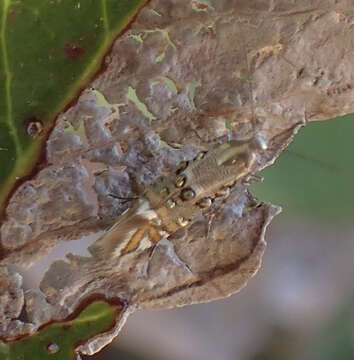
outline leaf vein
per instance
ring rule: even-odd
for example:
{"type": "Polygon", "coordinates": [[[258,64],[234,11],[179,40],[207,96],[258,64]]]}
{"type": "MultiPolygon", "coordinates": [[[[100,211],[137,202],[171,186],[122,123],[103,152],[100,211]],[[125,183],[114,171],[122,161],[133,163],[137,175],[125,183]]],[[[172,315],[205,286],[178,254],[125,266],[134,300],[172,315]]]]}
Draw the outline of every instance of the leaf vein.
{"type": "Polygon", "coordinates": [[[109,25],[107,9],[107,2],[106,0],[102,0],[102,4],[103,18],[104,25],[105,31],[108,35],[109,31],[109,25]]]}
{"type": "Polygon", "coordinates": [[[6,37],[6,30],[8,11],[10,6],[11,0],[3,0],[3,4],[0,34],[0,45],[3,59],[3,63],[5,76],[5,89],[6,113],[5,120],[8,126],[10,135],[13,137],[14,142],[17,155],[16,158],[19,157],[23,150],[21,145],[16,127],[14,123],[11,90],[12,73],[11,73],[9,61],[8,57],[6,37]]]}

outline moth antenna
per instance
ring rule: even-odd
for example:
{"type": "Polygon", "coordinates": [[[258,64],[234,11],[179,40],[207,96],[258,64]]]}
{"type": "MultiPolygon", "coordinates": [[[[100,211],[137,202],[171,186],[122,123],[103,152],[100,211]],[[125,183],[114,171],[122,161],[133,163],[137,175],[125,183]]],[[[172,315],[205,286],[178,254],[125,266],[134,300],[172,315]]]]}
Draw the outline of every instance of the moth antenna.
{"type": "Polygon", "coordinates": [[[250,99],[251,107],[251,121],[253,136],[255,136],[257,132],[256,129],[256,120],[254,108],[253,97],[253,86],[251,78],[250,66],[248,58],[248,54],[244,39],[242,35],[243,35],[243,29],[241,26],[241,37],[240,35],[241,41],[241,46],[243,51],[244,61],[246,65],[247,71],[246,81],[248,85],[248,95],[250,99]]]}
{"type": "Polygon", "coordinates": [[[91,151],[103,149],[105,146],[116,145],[119,140],[121,140],[121,137],[117,136],[112,136],[111,138],[106,141],[102,141],[95,144],[94,145],[88,144],[89,147],[87,148],[80,149],[76,150],[72,150],[69,155],[65,156],[64,155],[62,159],[57,159],[58,154],[54,153],[55,161],[54,163],[50,162],[48,163],[51,164],[65,164],[72,160],[73,157],[78,156],[82,156],[90,152],[91,151]]]}
{"type": "Polygon", "coordinates": [[[111,193],[107,194],[107,195],[115,199],[122,200],[123,200],[124,203],[127,202],[139,199],[140,198],[135,196],[127,197],[121,197],[112,193],[111,193]]]}

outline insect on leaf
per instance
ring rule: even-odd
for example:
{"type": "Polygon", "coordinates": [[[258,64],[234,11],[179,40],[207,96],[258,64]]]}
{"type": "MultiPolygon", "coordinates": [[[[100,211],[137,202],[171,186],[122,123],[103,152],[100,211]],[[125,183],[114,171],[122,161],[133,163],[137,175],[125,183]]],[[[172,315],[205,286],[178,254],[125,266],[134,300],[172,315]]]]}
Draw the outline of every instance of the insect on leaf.
{"type": "Polygon", "coordinates": [[[351,111],[353,106],[351,81],[353,68],[350,28],[336,20],[332,8],[308,9],[304,1],[267,12],[258,1],[242,5],[238,1],[197,3],[206,5],[208,11],[195,11],[195,2],[187,0],[175,2],[155,0],[148,3],[133,21],[130,28],[116,41],[105,61],[106,67],[82,93],[75,104],[60,115],[56,125],[46,143],[46,160],[34,175],[22,184],[12,196],[6,210],[7,216],[1,225],[1,265],[0,280],[5,295],[13,300],[2,316],[1,337],[10,342],[9,329],[17,336],[33,333],[50,320],[62,321],[90,296],[100,293],[107,300],[118,297],[126,306],[126,315],[116,322],[112,331],[100,336],[100,341],[89,339],[79,347],[82,354],[93,354],[118,333],[128,314],[140,308],[168,308],[223,298],[240,290],[259,269],[265,248],[264,234],[270,221],[280,211],[277,206],[259,202],[247,189],[257,173],[273,162],[308,120],[321,120],[351,111]],[[22,281],[16,266],[26,270],[42,261],[49,263],[41,278],[39,286],[24,293],[22,281]],[[338,44],[329,62],[327,55],[328,48],[315,46],[314,32],[325,35],[329,45],[338,44]],[[93,88],[123,108],[120,112],[99,102],[93,88]],[[86,132],[83,138],[65,129],[67,123],[86,132]],[[29,314],[27,320],[18,319],[24,310],[29,314]],[[143,43],[131,35],[143,33],[143,43]],[[344,77],[337,62],[347,69],[344,77]],[[64,249],[65,258],[54,254],[64,249]],[[236,41],[243,37],[245,47],[236,41]],[[164,78],[165,85],[156,83],[164,78]]]}

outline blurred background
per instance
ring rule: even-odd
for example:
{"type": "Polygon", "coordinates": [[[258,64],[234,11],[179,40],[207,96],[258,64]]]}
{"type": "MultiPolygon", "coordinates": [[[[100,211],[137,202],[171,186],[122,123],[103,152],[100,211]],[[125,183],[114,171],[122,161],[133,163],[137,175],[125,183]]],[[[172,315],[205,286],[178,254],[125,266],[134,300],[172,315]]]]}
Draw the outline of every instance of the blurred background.
{"type": "Polygon", "coordinates": [[[354,359],[354,143],[354,115],[350,115],[324,122],[308,124],[299,134],[287,152],[283,153],[277,163],[263,172],[264,182],[253,186],[252,191],[259,199],[281,205],[284,210],[271,224],[266,235],[268,245],[261,268],[258,273],[240,293],[221,301],[165,311],[140,311],[129,317],[126,325],[115,342],[90,359],[149,360],[216,360],[315,360],[354,359]]]}

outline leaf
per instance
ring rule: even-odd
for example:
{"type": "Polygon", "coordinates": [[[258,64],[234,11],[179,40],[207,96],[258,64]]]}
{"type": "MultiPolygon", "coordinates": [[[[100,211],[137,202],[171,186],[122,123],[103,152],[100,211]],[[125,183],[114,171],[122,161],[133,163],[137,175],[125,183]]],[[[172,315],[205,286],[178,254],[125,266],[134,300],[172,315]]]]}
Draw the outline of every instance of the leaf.
{"type": "Polygon", "coordinates": [[[3,0],[0,5],[0,47],[1,51],[0,66],[1,81],[0,86],[0,160],[1,167],[0,178],[0,209],[16,181],[29,174],[38,161],[45,140],[53,126],[56,116],[77,96],[78,92],[94,73],[98,71],[104,55],[109,48],[113,40],[126,26],[146,0],[113,0],[57,1],[37,0],[15,1],[3,0]],[[30,135],[28,129],[34,124],[40,124],[41,132],[30,135]]]}
{"type": "Polygon", "coordinates": [[[32,335],[21,339],[10,342],[8,344],[0,343],[0,360],[14,360],[24,358],[30,360],[59,359],[57,360],[73,359],[77,345],[94,336],[113,328],[118,317],[120,317],[124,307],[121,304],[117,305],[111,305],[104,301],[95,301],[85,307],[78,315],[73,314],[69,320],[57,322],[45,326],[32,335]]]}
{"type": "MultiPolygon", "coordinates": [[[[321,120],[353,111],[352,60],[350,19],[340,20],[346,7],[339,3],[310,7],[303,1],[265,10],[261,1],[242,3],[237,1],[211,2],[213,9],[205,8],[205,2],[177,1],[150,1],[136,18],[128,31],[116,40],[107,66],[80,96],[75,104],[60,116],[47,144],[47,163],[17,189],[7,207],[7,218],[2,222],[0,264],[6,268],[10,264],[28,268],[42,258],[51,264],[42,277],[36,298],[29,292],[24,292],[17,273],[10,277],[3,271],[0,284],[10,284],[17,299],[0,307],[4,324],[1,335],[5,338],[11,334],[23,335],[29,326],[33,331],[45,323],[43,317],[69,313],[88,296],[98,292],[108,298],[115,296],[127,300],[127,314],[139,308],[167,308],[214,300],[231,295],[240,290],[259,269],[265,246],[264,236],[267,226],[280,208],[258,202],[248,191],[249,183],[284,150],[307,120],[321,120]],[[199,210],[189,219],[189,207],[184,209],[181,192],[175,215],[183,228],[169,223],[147,195],[167,179],[175,192],[178,169],[219,145],[227,159],[230,144],[237,144],[236,164],[243,175],[233,186],[231,195],[215,201],[209,210],[199,210]],[[112,120],[115,110],[99,103],[91,88],[97,89],[111,104],[124,104],[124,110],[112,120]],[[164,76],[177,85],[178,93],[155,83],[164,76]],[[67,122],[86,132],[85,140],[65,130],[67,122]],[[65,259],[53,259],[46,256],[59,247],[66,251],[65,259]],[[161,233],[150,229],[160,225],[164,232],[163,244],[154,245],[161,233]],[[28,321],[18,320],[23,310],[28,311],[28,321]],[[71,240],[83,250],[74,252],[71,240]],[[143,108],[155,117],[154,121],[144,114],[143,108]],[[83,237],[96,232],[94,240],[83,237]],[[102,250],[102,243],[115,245],[102,250]],[[201,4],[202,11],[196,11],[195,3],[201,4]],[[107,118],[111,119],[109,129],[105,126],[107,118]],[[133,35],[141,34],[142,43],[133,35]],[[172,144],[180,144],[177,150],[172,144]]],[[[220,178],[219,157],[213,164],[202,167],[196,185],[228,192],[220,185],[232,185],[220,178]]],[[[91,354],[101,349],[93,338],[80,347],[82,353],[91,354]]],[[[101,338],[101,345],[110,342],[115,334],[109,333],[101,338]]],[[[117,323],[117,332],[124,323],[125,317],[117,323]]],[[[160,199],[163,189],[155,196],[160,199]]]]}

